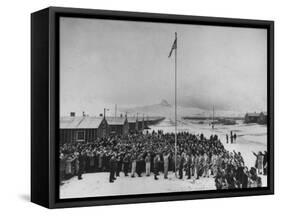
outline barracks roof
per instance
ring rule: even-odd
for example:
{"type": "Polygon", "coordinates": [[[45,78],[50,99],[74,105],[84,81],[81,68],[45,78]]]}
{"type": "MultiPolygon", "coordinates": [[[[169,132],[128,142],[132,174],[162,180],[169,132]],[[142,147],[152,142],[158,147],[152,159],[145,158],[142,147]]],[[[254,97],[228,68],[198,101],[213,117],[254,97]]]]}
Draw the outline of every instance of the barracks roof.
{"type": "Polygon", "coordinates": [[[108,125],[124,125],[126,118],[124,117],[106,117],[106,122],[107,120],[108,125]]]}
{"type": "Polygon", "coordinates": [[[259,117],[260,115],[260,113],[247,113],[246,115],[250,117],[259,117]]]}
{"type": "MultiPolygon", "coordinates": [[[[129,117],[127,118],[129,123],[136,123],[137,117],[129,117]]],[[[141,120],[139,116],[138,119],[139,122],[141,120]]]]}
{"type": "Polygon", "coordinates": [[[255,112],[256,113],[247,113],[246,115],[250,117],[258,117],[262,115],[267,116],[267,112],[263,112],[259,113],[255,112]]]}
{"type": "Polygon", "coordinates": [[[60,129],[91,129],[98,128],[101,123],[103,119],[102,117],[98,117],[82,116],[72,117],[66,116],[68,117],[61,117],[60,120],[60,129]]]}

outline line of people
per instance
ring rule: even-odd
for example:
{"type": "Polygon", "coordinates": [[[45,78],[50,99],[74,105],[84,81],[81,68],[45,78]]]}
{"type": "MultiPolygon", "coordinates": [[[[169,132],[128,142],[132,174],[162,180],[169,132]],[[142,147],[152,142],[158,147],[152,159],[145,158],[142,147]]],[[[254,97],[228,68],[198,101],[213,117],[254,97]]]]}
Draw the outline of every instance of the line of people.
{"type": "Polygon", "coordinates": [[[230,142],[231,144],[236,142],[237,136],[237,134],[235,133],[232,132],[234,131],[230,131],[230,135],[226,134],[226,142],[228,145],[229,141],[230,138],[230,142]]]}

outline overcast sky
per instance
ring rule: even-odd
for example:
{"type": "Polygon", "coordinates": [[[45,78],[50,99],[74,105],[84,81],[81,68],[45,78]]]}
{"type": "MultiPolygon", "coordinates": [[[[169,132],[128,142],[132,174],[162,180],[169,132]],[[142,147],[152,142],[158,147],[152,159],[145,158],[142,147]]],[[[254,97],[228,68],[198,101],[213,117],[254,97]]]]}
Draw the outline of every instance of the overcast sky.
{"type": "Polygon", "coordinates": [[[211,110],[213,105],[219,110],[229,110],[245,112],[266,110],[267,91],[266,80],[267,71],[266,40],[266,30],[249,28],[217,27],[211,26],[163,24],[155,23],[73,18],[60,18],[60,102],[61,115],[67,114],[71,111],[84,112],[94,115],[102,112],[103,107],[114,107],[114,103],[122,107],[140,106],[159,103],[164,98],[172,104],[174,100],[174,56],[167,58],[174,39],[174,32],[178,32],[178,97],[179,105],[186,107],[191,107],[211,110]]]}

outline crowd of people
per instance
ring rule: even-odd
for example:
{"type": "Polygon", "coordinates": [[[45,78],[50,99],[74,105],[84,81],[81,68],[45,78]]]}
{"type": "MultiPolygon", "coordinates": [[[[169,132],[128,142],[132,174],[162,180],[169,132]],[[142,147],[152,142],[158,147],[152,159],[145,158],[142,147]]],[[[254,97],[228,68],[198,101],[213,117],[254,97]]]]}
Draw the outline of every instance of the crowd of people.
{"type": "MultiPolygon", "coordinates": [[[[173,172],[180,179],[189,179],[210,178],[214,178],[215,184],[217,189],[230,189],[237,188],[262,187],[261,179],[257,174],[261,174],[260,169],[262,166],[263,174],[266,174],[266,167],[260,164],[260,153],[257,154],[257,158],[259,167],[252,167],[249,169],[245,166],[243,158],[240,152],[230,152],[226,150],[221,142],[215,134],[207,138],[202,134],[196,135],[186,132],[177,133],[177,147],[175,151],[175,135],[172,133],[164,133],[160,130],[144,134],[135,134],[124,136],[114,136],[98,139],[92,143],[67,143],[60,145],[60,173],[61,183],[66,179],[76,175],[80,181],[83,173],[96,172],[109,172],[109,182],[113,183],[120,175],[121,171],[125,177],[143,177],[153,175],[155,180],[158,180],[160,171],[164,174],[164,179],[168,179],[168,173],[173,172]]],[[[264,154],[262,164],[266,162],[264,154]]]]}

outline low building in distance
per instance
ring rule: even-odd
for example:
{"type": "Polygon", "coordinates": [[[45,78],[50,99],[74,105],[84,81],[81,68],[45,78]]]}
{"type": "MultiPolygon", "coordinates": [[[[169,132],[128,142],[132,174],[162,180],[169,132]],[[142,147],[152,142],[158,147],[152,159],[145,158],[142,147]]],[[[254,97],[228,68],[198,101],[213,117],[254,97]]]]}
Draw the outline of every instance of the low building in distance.
{"type": "Polygon", "coordinates": [[[261,112],[259,113],[256,112],[252,113],[246,113],[244,120],[244,123],[254,123],[263,124],[267,124],[267,112],[261,112]]]}

